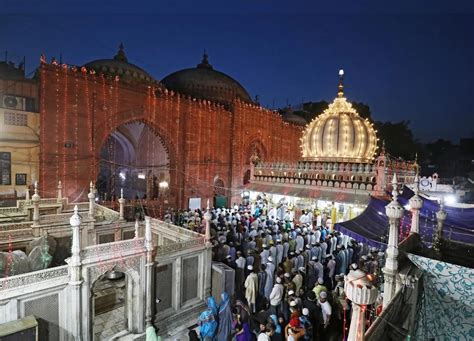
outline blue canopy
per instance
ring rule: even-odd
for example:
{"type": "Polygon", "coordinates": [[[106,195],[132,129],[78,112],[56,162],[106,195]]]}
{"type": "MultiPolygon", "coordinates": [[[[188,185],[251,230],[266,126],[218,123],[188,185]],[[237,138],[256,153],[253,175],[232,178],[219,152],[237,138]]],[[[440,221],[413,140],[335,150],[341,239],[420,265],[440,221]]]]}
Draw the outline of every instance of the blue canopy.
{"type": "MultiPolygon", "coordinates": [[[[347,235],[356,240],[381,249],[385,249],[388,238],[388,219],[385,213],[385,206],[389,203],[389,199],[371,197],[367,207],[360,215],[353,219],[335,224],[335,229],[347,235]]],[[[447,213],[447,218],[444,225],[443,232],[444,239],[465,243],[474,244],[474,208],[445,207],[444,209],[447,213]]],[[[423,198],[423,206],[420,212],[420,235],[425,243],[431,244],[433,235],[437,224],[436,213],[439,209],[439,202],[423,198]]],[[[403,239],[403,235],[409,233],[411,225],[411,211],[405,210],[404,216],[401,220],[401,235],[400,239],[403,239]]],[[[399,203],[404,206],[409,205],[409,199],[415,194],[408,187],[404,187],[402,194],[398,198],[399,203]]]]}

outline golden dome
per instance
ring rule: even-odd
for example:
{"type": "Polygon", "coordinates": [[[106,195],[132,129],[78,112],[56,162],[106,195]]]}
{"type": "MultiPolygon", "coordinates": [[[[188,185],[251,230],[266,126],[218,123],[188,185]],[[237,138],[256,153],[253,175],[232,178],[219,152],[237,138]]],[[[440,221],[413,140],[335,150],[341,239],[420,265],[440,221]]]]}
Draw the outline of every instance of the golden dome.
{"type": "Polygon", "coordinates": [[[306,126],[301,139],[302,154],[304,159],[318,161],[328,161],[368,163],[373,161],[377,146],[377,139],[376,132],[371,122],[367,119],[362,118],[347,100],[344,96],[343,87],[343,72],[341,69],[338,91],[338,96],[329,106],[325,111],[314,119],[306,126]]]}

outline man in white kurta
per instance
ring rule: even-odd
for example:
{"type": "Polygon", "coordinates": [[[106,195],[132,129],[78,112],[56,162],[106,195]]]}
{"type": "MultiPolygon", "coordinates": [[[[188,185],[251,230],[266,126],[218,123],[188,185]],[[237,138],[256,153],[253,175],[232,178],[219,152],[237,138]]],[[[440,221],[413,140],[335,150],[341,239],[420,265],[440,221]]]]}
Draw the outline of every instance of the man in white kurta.
{"type": "Polygon", "coordinates": [[[247,269],[251,271],[250,273],[247,277],[244,284],[246,290],[245,291],[245,296],[250,308],[251,312],[254,313],[256,312],[256,301],[258,290],[258,278],[257,274],[253,271],[253,267],[249,265],[247,269]]]}

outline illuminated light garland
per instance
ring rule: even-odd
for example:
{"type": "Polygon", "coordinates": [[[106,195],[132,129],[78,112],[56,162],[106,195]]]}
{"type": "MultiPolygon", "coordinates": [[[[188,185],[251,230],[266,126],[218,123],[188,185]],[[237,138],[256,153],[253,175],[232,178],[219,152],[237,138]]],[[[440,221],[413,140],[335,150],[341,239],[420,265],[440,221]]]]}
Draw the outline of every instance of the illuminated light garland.
{"type": "MultiPolygon", "coordinates": [[[[61,66],[64,73],[64,84],[63,88],[64,94],[63,99],[62,118],[62,128],[63,132],[61,148],[63,150],[62,157],[63,155],[62,171],[62,175],[61,177],[64,188],[68,189],[66,178],[67,169],[66,165],[67,161],[67,156],[69,151],[65,149],[65,145],[67,141],[68,119],[69,113],[66,112],[68,105],[68,68],[66,64],[62,64],[61,66]]],[[[67,195],[67,189],[66,191],[66,197],[67,195]]]]}
{"type": "Polygon", "coordinates": [[[59,138],[59,68],[56,63],[55,67],[56,83],[56,88],[55,90],[56,94],[55,103],[56,101],[55,122],[54,128],[55,134],[55,146],[56,146],[54,159],[55,171],[55,175],[56,179],[59,179],[59,163],[58,159],[59,155],[59,143],[60,145],[59,138]]]}
{"type": "Polygon", "coordinates": [[[42,118],[42,121],[40,121],[40,132],[41,130],[40,139],[40,145],[42,145],[40,148],[41,165],[40,169],[41,175],[40,179],[31,179],[32,181],[37,180],[41,180],[44,187],[46,179],[45,178],[46,167],[44,139],[45,137],[45,126],[44,122],[46,121],[45,114],[46,116],[45,101],[45,67],[46,59],[43,54],[40,59],[40,76],[41,82],[40,105],[40,114],[42,118]]]}
{"type": "Polygon", "coordinates": [[[79,141],[78,132],[78,107],[79,103],[78,96],[79,88],[77,70],[73,69],[75,73],[74,75],[75,81],[75,101],[74,106],[75,110],[74,115],[74,166],[74,174],[75,172],[74,180],[75,178],[74,188],[77,189],[78,187],[78,179],[79,175],[78,166],[78,145],[79,141]]]}

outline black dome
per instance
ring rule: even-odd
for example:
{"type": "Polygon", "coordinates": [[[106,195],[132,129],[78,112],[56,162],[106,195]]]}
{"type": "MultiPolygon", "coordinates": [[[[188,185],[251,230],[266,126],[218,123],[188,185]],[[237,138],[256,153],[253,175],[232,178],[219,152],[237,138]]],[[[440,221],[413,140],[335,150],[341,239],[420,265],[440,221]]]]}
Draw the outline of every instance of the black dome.
{"type": "Polygon", "coordinates": [[[121,80],[129,83],[134,82],[155,83],[154,78],[145,71],[139,67],[133,64],[129,63],[124,51],[124,47],[123,44],[120,44],[118,54],[112,59],[102,59],[93,61],[88,63],[84,65],[86,68],[95,70],[98,73],[102,73],[106,75],[113,76],[119,76],[121,80]]]}
{"type": "Polygon", "coordinates": [[[248,93],[242,85],[231,77],[221,72],[217,71],[209,64],[207,55],[204,54],[202,62],[195,68],[184,69],[173,73],[162,79],[161,83],[167,88],[182,94],[189,95],[195,98],[205,99],[224,104],[232,103],[236,99],[246,102],[252,102],[248,93]]]}
{"type": "Polygon", "coordinates": [[[295,124],[295,125],[304,126],[308,123],[307,122],[302,116],[289,112],[291,113],[284,113],[282,116],[283,120],[287,122],[295,124]]]}

